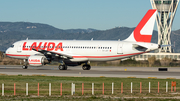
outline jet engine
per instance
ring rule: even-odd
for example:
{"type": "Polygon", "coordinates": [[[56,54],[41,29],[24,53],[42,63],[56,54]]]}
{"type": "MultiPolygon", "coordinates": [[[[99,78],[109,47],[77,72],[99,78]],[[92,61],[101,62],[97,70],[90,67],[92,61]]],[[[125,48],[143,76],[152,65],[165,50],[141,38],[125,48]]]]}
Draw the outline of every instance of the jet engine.
{"type": "Polygon", "coordinates": [[[31,56],[28,58],[28,62],[30,66],[42,66],[49,63],[49,62],[45,56],[38,56],[34,55],[36,56],[31,56]]]}

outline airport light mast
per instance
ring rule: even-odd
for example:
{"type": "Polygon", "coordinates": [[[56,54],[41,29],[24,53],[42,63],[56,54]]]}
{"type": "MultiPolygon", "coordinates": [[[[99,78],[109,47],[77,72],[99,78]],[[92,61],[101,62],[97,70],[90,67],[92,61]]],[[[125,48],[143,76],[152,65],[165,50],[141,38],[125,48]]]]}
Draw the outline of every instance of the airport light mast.
{"type": "MultiPolygon", "coordinates": [[[[163,45],[171,45],[170,35],[171,33],[171,29],[174,17],[179,3],[179,0],[150,0],[151,4],[153,9],[157,9],[158,11],[156,19],[156,21],[158,29],[158,44],[163,45]]],[[[169,47],[163,47],[159,49],[159,53],[172,53],[172,51],[171,46],[167,46],[169,47]]]]}

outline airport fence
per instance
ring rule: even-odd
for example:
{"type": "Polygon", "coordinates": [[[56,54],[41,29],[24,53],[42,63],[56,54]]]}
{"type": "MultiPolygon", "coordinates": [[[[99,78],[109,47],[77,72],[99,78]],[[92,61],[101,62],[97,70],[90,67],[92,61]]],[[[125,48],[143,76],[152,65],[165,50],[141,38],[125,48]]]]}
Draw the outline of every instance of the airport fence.
{"type": "Polygon", "coordinates": [[[124,84],[123,82],[117,83],[111,82],[113,83],[42,83],[44,82],[37,83],[33,83],[33,82],[22,84],[24,83],[2,83],[0,92],[2,96],[11,95],[28,95],[47,96],[51,96],[74,95],[112,95],[129,94],[133,94],[140,93],[138,94],[157,93],[162,93],[177,92],[178,88],[179,90],[180,88],[175,85],[177,85],[176,81],[167,82],[169,81],[165,82],[143,82],[135,83],[131,82],[124,84]]]}

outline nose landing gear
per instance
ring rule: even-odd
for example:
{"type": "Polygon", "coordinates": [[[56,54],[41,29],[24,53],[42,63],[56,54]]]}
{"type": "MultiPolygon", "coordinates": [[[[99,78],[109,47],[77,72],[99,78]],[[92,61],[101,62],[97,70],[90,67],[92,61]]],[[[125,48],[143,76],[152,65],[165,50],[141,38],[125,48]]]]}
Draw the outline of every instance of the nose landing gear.
{"type": "Polygon", "coordinates": [[[22,67],[23,69],[27,69],[28,68],[27,63],[28,65],[27,60],[28,59],[24,59],[24,65],[22,67]]]}
{"type": "Polygon", "coordinates": [[[29,67],[25,65],[22,66],[23,69],[27,69],[29,67]]]}

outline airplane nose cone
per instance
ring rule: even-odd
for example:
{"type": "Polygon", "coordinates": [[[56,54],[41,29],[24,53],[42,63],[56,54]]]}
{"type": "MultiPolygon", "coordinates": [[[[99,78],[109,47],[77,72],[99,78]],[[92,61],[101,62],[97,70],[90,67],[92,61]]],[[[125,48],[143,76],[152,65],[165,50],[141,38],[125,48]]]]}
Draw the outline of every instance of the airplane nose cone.
{"type": "Polygon", "coordinates": [[[9,54],[9,47],[5,52],[5,54],[9,54]]]}

